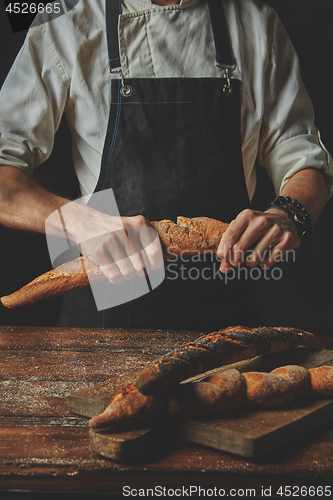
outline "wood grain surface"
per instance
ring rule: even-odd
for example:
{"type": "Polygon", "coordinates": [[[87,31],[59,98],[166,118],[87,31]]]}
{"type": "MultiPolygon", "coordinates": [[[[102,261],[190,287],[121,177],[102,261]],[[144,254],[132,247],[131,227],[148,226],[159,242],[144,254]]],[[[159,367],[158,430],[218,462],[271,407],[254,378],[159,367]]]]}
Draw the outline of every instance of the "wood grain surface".
{"type": "MultiPolygon", "coordinates": [[[[0,454],[0,490],[58,491],[104,493],[121,493],[125,484],[135,488],[148,488],[160,484],[165,487],[193,486],[230,488],[234,487],[255,488],[259,491],[262,486],[277,488],[280,484],[299,485],[323,485],[332,483],[333,428],[330,422],[323,425],[270,452],[251,459],[189,443],[184,446],[173,447],[153,459],[131,464],[119,463],[95,454],[89,447],[88,419],[69,412],[66,399],[71,392],[103,382],[126,371],[140,368],[161,354],[198,337],[198,332],[162,332],[123,330],[66,329],[42,327],[0,327],[0,454]]],[[[318,347],[333,349],[333,339],[329,335],[318,338],[318,347]]]]}

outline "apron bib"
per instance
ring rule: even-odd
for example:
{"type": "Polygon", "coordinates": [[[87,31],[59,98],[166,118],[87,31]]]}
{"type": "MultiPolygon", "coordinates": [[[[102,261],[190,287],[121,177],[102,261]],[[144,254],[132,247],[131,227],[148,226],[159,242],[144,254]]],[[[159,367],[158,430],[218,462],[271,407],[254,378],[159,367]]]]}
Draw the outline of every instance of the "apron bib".
{"type": "MultiPolygon", "coordinates": [[[[178,215],[189,217],[205,216],[229,222],[250,205],[243,170],[240,128],[240,81],[229,78],[229,70],[234,64],[223,10],[220,2],[208,0],[216,51],[216,63],[227,71],[218,78],[140,78],[112,79],[111,84],[111,102],[110,115],[102,159],[100,176],[96,188],[96,192],[112,187],[121,217],[142,214],[149,220],[176,219],[178,215]]],[[[59,324],[68,327],[118,327],[212,331],[236,324],[256,325],[258,321],[258,311],[253,283],[242,272],[240,279],[227,279],[218,271],[219,261],[214,254],[199,256],[183,256],[165,261],[165,278],[162,284],[144,296],[125,304],[102,311],[97,311],[90,287],[65,295],[59,324]]],[[[106,13],[110,66],[111,71],[119,68],[118,31],[119,2],[108,0],[106,13]]]]}

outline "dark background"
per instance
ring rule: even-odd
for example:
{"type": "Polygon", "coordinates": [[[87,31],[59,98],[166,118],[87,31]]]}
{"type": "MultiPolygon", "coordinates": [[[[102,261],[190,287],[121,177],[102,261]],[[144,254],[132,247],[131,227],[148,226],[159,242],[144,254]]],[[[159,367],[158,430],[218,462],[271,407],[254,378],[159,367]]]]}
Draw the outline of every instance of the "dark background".
{"type": "MultiPolygon", "coordinates": [[[[309,330],[315,333],[331,334],[331,314],[333,294],[332,288],[333,278],[333,241],[332,232],[333,208],[330,200],[310,237],[302,243],[301,251],[296,263],[285,263],[283,270],[283,280],[260,280],[257,288],[261,311],[261,324],[292,326],[309,330]]],[[[299,55],[303,80],[313,102],[316,114],[316,124],[320,130],[323,141],[329,151],[333,152],[333,129],[332,116],[333,106],[332,91],[333,59],[333,0],[271,0],[266,2],[274,7],[279,14],[299,55]]],[[[36,277],[51,268],[44,236],[28,234],[11,230],[0,226],[0,296],[10,294],[36,277]]],[[[47,188],[67,196],[74,196],[78,193],[71,158],[71,138],[64,119],[56,136],[55,148],[51,157],[36,173],[36,179],[47,188]],[[65,193],[61,187],[64,176],[70,179],[65,193]]],[[[14,310],[9,310],[0,305],[0,325],[56,325],[61,298],[56,298],[33,305],[14,310]]],[[[1,52],[0,81],[2,83],[15,57],[23,42],[26,32],[12,33],[3,2],[0,2],[0,47],[1,52]]],[[[274,195],[271,186],[264,173],[260,171],[259,183],[255,198],[255,209],[265,209],[274,195]]]]}

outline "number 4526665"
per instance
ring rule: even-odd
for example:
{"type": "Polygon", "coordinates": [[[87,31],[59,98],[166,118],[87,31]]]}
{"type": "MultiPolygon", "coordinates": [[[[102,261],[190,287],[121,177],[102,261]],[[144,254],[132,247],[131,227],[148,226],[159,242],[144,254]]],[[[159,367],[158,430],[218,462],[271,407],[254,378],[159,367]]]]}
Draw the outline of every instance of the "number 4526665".
{"type": "Polygon", "coordinates": [[[277,490],[276,494],[281,497],[307,497],[307,498],[311,497],[315,498],[326,497],[331,496],[331,486],[282,486],[277,490]]]}
{"type": "Polygon", "coordinates": [[[6,8],[6,12],[13,14],[27,14],[44,13],[42,12],[50,13],[54,13],[56,14],[61,12],[61,6],[60,2],[44,3],[25,3],[16,2],[12,3],[9,3],[6,8]]]}

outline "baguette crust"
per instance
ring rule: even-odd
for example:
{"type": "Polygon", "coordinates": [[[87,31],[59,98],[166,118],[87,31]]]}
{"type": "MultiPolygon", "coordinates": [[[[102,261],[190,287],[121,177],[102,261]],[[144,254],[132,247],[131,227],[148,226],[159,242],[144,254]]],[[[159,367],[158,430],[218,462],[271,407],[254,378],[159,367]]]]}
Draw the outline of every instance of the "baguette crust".
{"type": "Polygon", "coordinates": [[[154,418],[164,413],[166,404],[165,395],[143,396],[138,390],[134,383],[124,387],[117,392],[111,400],[105,411],[101,415],[94,417],[90,420],[90,426],[95,428],[114,427],[138,423],[142,421],[154,418]]]}
{"type": "Polygon", "coordinates": [[[246,400],[246,381],[242,374],[236,369],[230,369],[210,377],[198,383],[180,384],[172,389],[169,396],[167,411],[169,416],[177,418],[184,418],[214,414],[238,406],[244,405],[246,400]]]}
{"type": "Polygon", "coordinates": [[[311,378],[311,386],[312,392],[318,396],[323,397],[333,397],[333,367],[328,366],[316,367],[318,368],[309,369],[309,373],[311,378]]]}
{"type": "MultiPolygon", "coordinates": [[[[68,262],[42,275],[12,294],[1,298],[2,304],[8,308],[14,308],[30,304],[67,293],[87,286],[93,282],[98,282],[107,279],[98,266],[87,257],[81,257],[73,261],[68,262]]],[[[219,221],[205,217],[201,217],[190,219],[183,217],[177,217],[177,223],[166,220],[151,223],[157,232],[163,244],[165,257],[184,254],[188,255],[207,252],[208,251],[215,252],[222,237],[229,225],[219,221]]]]}
{"type": "Polygon", "coordinates": [[[235,369],[228,369],[198,382],[181,384],[173,388],[169,391],[147,396],[142,395],[134,384],[121,389],[112,399],[103,413],[92,418],[89,422],[91,428],[105,428],[112,429],[130,423],[135,423],[157,417],[167,416],[173,418],[193,418],[217,414],[232,408],[247,407],[264,409],[279,406],[305,396],[313,396],[329,398],[333,396],[333,368],[328,366],[308,370],[296,365],[288,365],[276,369],[269,373],[261,372],[249,372],[241,373],[235,369]]]}
{"type": "Polygon", "coordinates": [[[270,373],[252,372],[242,374],[246,381],[246,386],[247,402],[252,406],[259,408],[265,408],[283,404],[293,399],[293,382],[281,376],[270,373]]]}
{"type": "Polygon", "coordinates": [[[46,299],[64,294],[87,286],[92,282],[98,282],[107,279],[99,267],[86,257],[79,257],[78,259],[63,264],[55,269],[43,274],[19,290],[10,295],[1,298],[1,302],[8,308],[14,308],[34,303],[46,299]]]}
{"type": "Polygon", "coordinates": [[[286,350],[300,345],[311,344],[315,338],[311,333],[291,328],[256,328],[252,329],[240,326],[223,329],[199,338],[194,342],[181,346],[176,350],[163,356],[147,367],[139,375],[137,381],[138,388],[144,394],[151,394],[168,389],[183,380],[215,368],[260,355],[286,350]]]}
{"type": "Polygon", "coordinates": [[[292,393],[292,399],[308,394],[310,390],[311,382],[311,378],[309,370],[297,365],[290,365],[286,366],[280,367],[271,372],[271,374],[278,375],[292,382],[293,386],[291,393],[292,393]]]}
{"type": "Polygon", "coordinates": [[[190,219],[185,217],[179,216],[176,223],[170,220],[155,221],[151,222],[152,225],[157,232],[168,253],[174,255],[190,255],[208,252],[216,252],[222,237],[230,225],[214,219],[203,217],[199,217],[190,219]]]}

